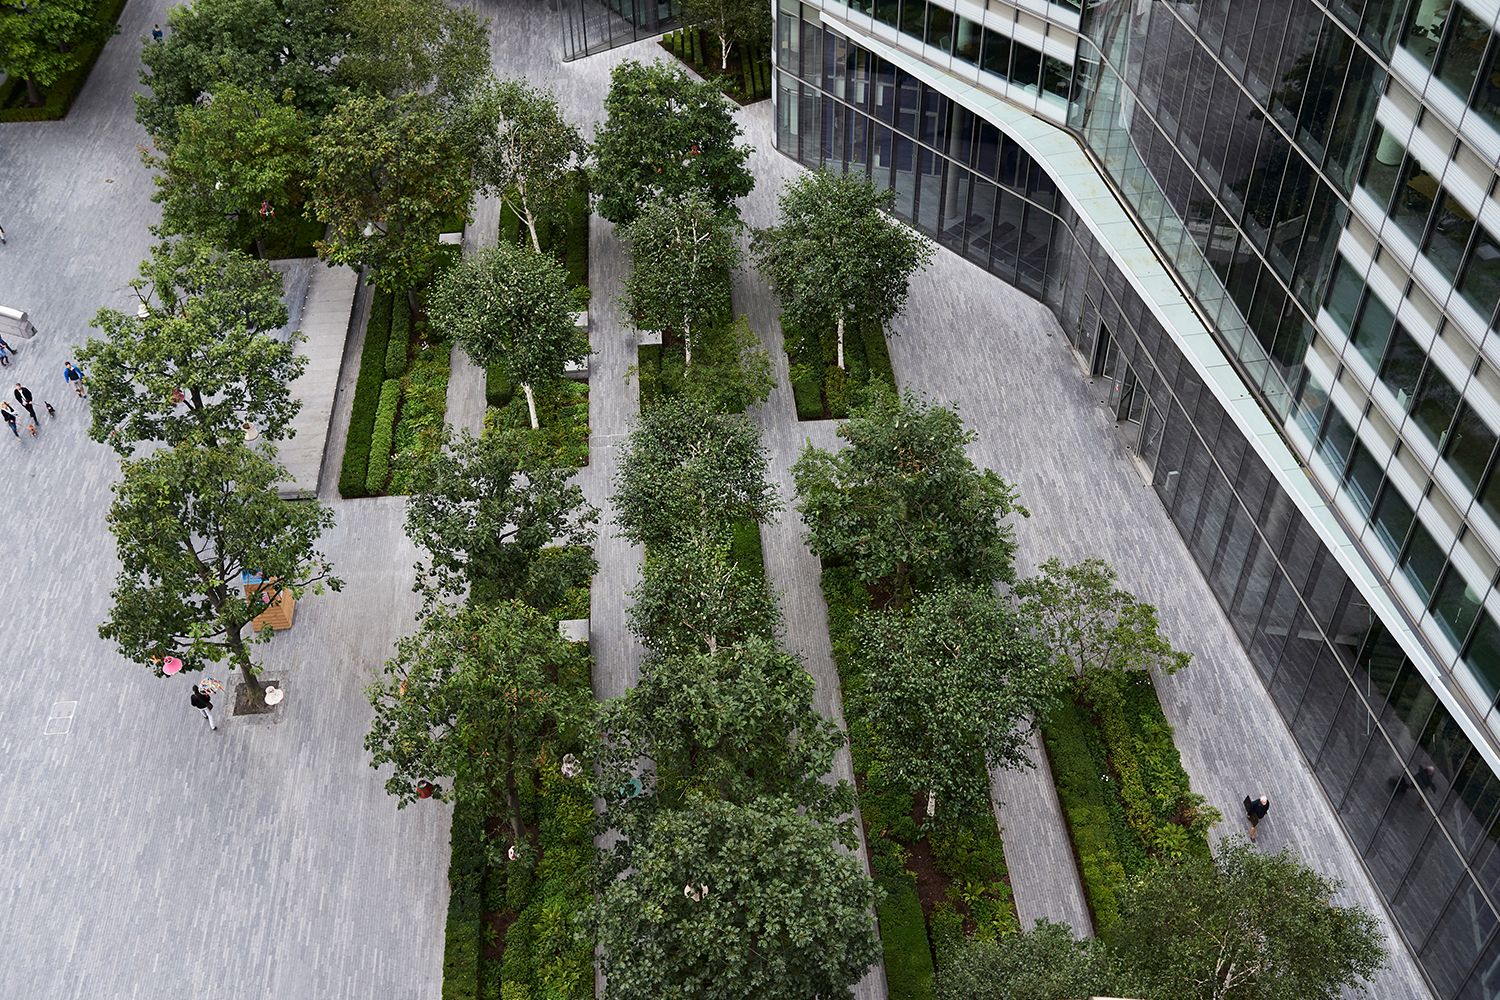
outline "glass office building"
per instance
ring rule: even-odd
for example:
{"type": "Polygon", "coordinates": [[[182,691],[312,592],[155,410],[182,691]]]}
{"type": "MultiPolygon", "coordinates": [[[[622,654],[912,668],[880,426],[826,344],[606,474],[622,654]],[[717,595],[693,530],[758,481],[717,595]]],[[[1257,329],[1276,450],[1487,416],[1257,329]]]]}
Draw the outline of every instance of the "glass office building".
{"type": "Polygon", "coordinates": [[[896,213],[946,246],[1049,304],[1089,374],[1105,381],[1125,439],[1193,554],[1316,774],[1438,998],[1500,997],[1500,559],[1500,203],[1495,192],[1500,152],[1500,6],[1492,0],[1097,0],[1086,5],[1042,0],[777,0],[777,144],[805,165],[864,174],[894,192],[896,213]]]}

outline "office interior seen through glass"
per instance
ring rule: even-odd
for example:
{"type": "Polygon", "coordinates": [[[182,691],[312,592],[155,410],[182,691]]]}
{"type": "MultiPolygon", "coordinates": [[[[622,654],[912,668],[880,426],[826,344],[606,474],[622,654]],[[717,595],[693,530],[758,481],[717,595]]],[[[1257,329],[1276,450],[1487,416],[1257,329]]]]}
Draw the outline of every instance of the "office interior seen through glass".
{"type": "Polygon", "coordinates": [[[809,166],[862,173],[895,193],[894,212],[952,250],[1047,303],[1054,311],[1267,685],[1437,996],[1470,1000],[1500,996],[1500,708],[1500,593],[1500,475],[1496,428],[1500,428],[1500,342],[1485,336],[1500,305],[1500,204],[1491,197],[1500,147],[1492,116],[1499,85],[1493,12],[1485,19],[1465,0],[1280,0],[1147,4],[1100,1],[1081,13],[1074,65],[1057,58],[1048,17],[1047,56],[1067,71],[1030,70],[1036,32],[992,29],[1027,17],[994,0],[976,23],[932,0],[778,2],[776,132],[779,150],[809,166]],[[1050,119],[1042,100],[1066,102],[1058,117],[1125,204],[1265,413],[1274,418],[1399,612],[1383,622],[1199,376],[1112,253],[1101,246],[1014,124],[1020,112],[996,112],[998,97],[1050,119]],[[1407,631],[1421,638],[1419,663],[1392,636],[1407,631]],[[1030,107],[1018,98],[1017,81],[1040,92],[1030,107]]]}

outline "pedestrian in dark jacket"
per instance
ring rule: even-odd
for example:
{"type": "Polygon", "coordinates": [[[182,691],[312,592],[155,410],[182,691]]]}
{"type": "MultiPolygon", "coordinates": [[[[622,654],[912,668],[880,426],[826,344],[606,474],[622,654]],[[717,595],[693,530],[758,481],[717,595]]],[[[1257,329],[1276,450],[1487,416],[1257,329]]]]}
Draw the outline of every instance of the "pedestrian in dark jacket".
{"type": "Polygon", "coordinates": [[[13,409],[8,402],[0,401],[0,418],[4,419],[9,428],[18,439],[20,435],[17,424],[17,417],[13,409]]]}
{"type": "Polygon", "coordinates": [[[1257,838],[1257,831],[1258,825],[1268,813],[1270,800],[1268,796],[1263,795],[1255,799],[1246,795],[1243,804],[1250,826],[1249,833],[1250,840],[1254,842],[1257,838]]]}
{"type": "Polygon", "coordinates": [[[33,424],[39,423],[33,404],[33,393],[26,387],[19,382],[15,384],[13,395],[17,402],[31,415],[33,424]]]}
{"type": "Polygon", "coordinates": [[[211,730],[216,730],[216,725],[212,714],[213,704],[210,697],[199,689],[198,685],[193,685],[190,697],[190,704],[201,712],[208,721],[211,730]]]}

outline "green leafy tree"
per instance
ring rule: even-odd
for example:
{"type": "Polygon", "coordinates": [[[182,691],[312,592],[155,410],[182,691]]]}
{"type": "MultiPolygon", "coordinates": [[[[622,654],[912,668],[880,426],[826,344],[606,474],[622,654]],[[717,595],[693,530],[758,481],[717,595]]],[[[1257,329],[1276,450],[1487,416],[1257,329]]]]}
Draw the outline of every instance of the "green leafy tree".
{"type": "Polygon", "coordinates": [[[1076,939],[1070,926],[1039,919],[1030,931],[999,936],[990,940],[967,938],[942,959],[937,973],[937,995],[940,1000],[1085,1000],[1110,993],[1112,980],[1106,948],[1095,938],[1076,939]]]}
{"type": "Polygon", "coordinates": [[[881,603],[904,603],[915,590],[928,589],[947,581],[984,582],[1013,579],[1014,529],[1002,520],[1013,514],[1028,516],[1013,487],[992,471],[977,468],[964,451],[977,435],[966,429],[955,411],[925,403],[909,393],[901,396],[884,391],[869,393],[837,431],[851,446],[835,454],[809,446],[791,467],[801,513],[809,529],[809,543],[815,555],[849,564],[881,603]]]}
{"type": "Polygon", "coordinates": [[[763,577],[755,576],[730,561],[728,543],[706,535],[687,532],[672,542],[653,549],[646,560],[640,584],[631,593],[632,604],[626,614],[631,628],[651,650],[663,655],[712,654],[724,647],[741,644],[755,637],[772,638],[780,624],[780,614],[763,577]]]}
{"type": "Polygon", "coordinates": [[[89,0],[0,0],[0,72],[25,83],[29,105],[38,106],[44,103],[42,89],[52,87],[65,75],[81,68],[89,53],[86,43],[107,38],[118,30],[116,24],[100,19],[100,5],[89,0]]]}
{"type": "Polygon", "coordinates": [[[751,249],[760,270],[779,297],[785,315],[797,325],[810,330],[835,325],[837,336],[837,366],[844,369],[844,336],[849,322],[884,326],[904,309],[911,276],[931,263],[933,248],[929,241],[887,214],[894,194],[877,188],[862,176],[819,171],[805,175],[787,186],[779,198],[781,221],[777,226],[755,232],[751,249]]]}
{"type": "Polygon", "coordinates": [[[756,429],[743,415],[708,412],[688,399],[665,400],[642,414],[626,445],[615,478],[614,502],[622,534],[632,542],[652,546],[669,543],[691,530],[711,538],[728,538],[734,522],[745,518],[762,524],[780,508],[780,502],[767,478],[768,457],[756,429]]]}
{"type": "Polygon", "coordinates": [[[658,61],[647,65],[631,59],[614,68],[605,102],[606,120],[596,133],[593,150],[595,164],[592,179],[599,215],[619,225],[628,225],[651,202],[699,190],[718,209],[729,212],[737,199],[749,193],[755,183],[746,166],[751,148],[736,143],[742,132],[729,103],[713,84],[694,80],[681,69],[658,61]]]}
{"type": "Polygon", "coordinates": [[[1265,855],[1239,837],[1222,841],[1212,859],[1189,857],[1176,863],[1160,865],[1123,887],[1119,920],[1111,933],[1111,945],[1123,980],[1117,988],[1145,1000],[1334,1000],[1372,976],[1384,964],[1385,954],[1378,922],[1363,909],[1333,905],[1339,884],[1309,868],[1289,850],[1265,855]]]}
{"type": "Polygon", "coordinates": [[[698,408],[715,413],[741,413],[751,406],[765,402],[775,384],[769,355],[744,316],[733,322],[713,327],[695,336],[701,348],[698,359],[690,368],[684,368],[678,392],[698,408]]]}
{"type": "Polygon", "coordinates": [[[555,544],[589,551],[595,539],[598,510],[584,500],[581,489],[571,481],[572,469],[520,466],[514,451],[492,437],[476,437],[466,431],[452,438],[423,467],[407,504],[405,529],[411,540],[429,552],[427,564],[419,564],[416,588],[428,597],[494,594],[522,599],[540,608],[548,603],[542,595],[553,595],[593,574],[595,567],[591,554],[581,561],[543,559],[544,550],[555,544]],[[568,580],[550,579],[557,572],[568,573],[568,580]]]}
{"type": "Polygon", "coordinates": [[[293,105],[228,83],[219,85],[209,101],[179,109],[174,138],[160,140],[163,156],[144,155],[147,164],[160,170],[154,200],[163,206],[159,231],[166,234],[191,234],[227,248],[241,249],[253,241],[263,256],[263,241],[278,214],[298,211],[302,202],[306,157],[312,126],[307,116],[293,105]]]}
{"type": "Polygon", "coordinates": [[[263,697],[251,646],[270,636],[270,627],[246,635],[246,627],[264,610],[263,601],[342,587],[316,546],[319,536],[334,522],[331,510],[313,501],[283,502],[276,487],[288,477],[269,451],[230,441],[211,446],[188,441],[124,464],[107,520],[115,539],[121,568],[112,594],[113,607],[98,633],[115,644],[125,658],[155,665],[165,656],[177,655],[190,670],[225,660],[241,672],[253,702],[263,697]],[[259,597],[246,598],[240,582],[248,573],[272,584],[259,597]]]}
{"type": "Polygon", "coordinates": [[[425,95],[405,95],[396,98],[363,96],[346,101],[324,119],[313,144],[310,213],[330,228],[318,246],[321,257],[333,263],[370,268],[375,283],[386,292],[414,294],[414,289],[431,275],[442,254],[437,240],[447,219],[465,214],[470,196],[471,149],[460,141],[462,130],[425,95]]]}
{"type": "Polygon", "coordinates": [[[153,441],[177,444],[194,434],[207,444],[224,444],[243,437],[245,423],[254,423],[269,441],[287,437],[300,402],[291,397],[288,386],[305,369],[306,359],[295,354],[292,341],[271,334],[287,322],[280,275],[263,262],[236,251],[223,251],[192,239],[158,244],[131,284],[143,306],[134,315],[102,308],[92,322],[102,335],[91,339],[76,352],[90,375],[91,437],[128,457],[139,443],[153,441]]]}
{"type": "Polygon", "coordinates": [[[525,246],[504,242],[463,259],[439,277],[429,293],[428,310],[434,325],[450,331],[476,365],[487,367],[498,364],[525,393],[532,429],[539,427],[534,390],[562,378],[566,364],[584,359],[588,348],[572,317],[579,303],[564,268],[554,259],[525,246]]]}
{"type": "Polygon", "coordinates": [[[347,6],[344,21],[349,31],[347,48],[338,64],[339,79],[359,93],[395,99],[410,95],[421,95],[444,108],[457,106],[474,93],[490,67],[488,25],[472,9],[450,6],[441,0],[360,0],[347,6]]]}
{"type": "Polygon", "coordinates": [[[854,645],[860,678],[848,693],[878,746],[879,770],[885,779],[914,798],[926,794],[928,804],[951,803],[951,809],[983,809],[988,799],[990,769],[1031,767],[1026,736],[1032,723],[1054,700],[1064,677],[1011,608],[989,589],[951,587],[920,595],[909,608],[872,612],[857,619],[854,645]]]}
{"type": "Polygon", "coordinates": [[[561,639],[554,620],[516,601],[430,610],[416,633],[402,639],[368,694],[375,713],[365,744],[373,767],[392,767],[385,789],[403,806],[417,799],[421,782],[429,783],[436,798],[475,796],[508,824],[512,844],[519,847],[530,843],[522,825],[520,789],[543,750],[543,735],[550,731],[581,732],[588,722],[592,706],[585,687],[559,684],[553,679],[560,670],[581,669],[582,650],[561,639]]]}
{"type": "Polygon", "coordinates": [[[658,811],[638,838],[619,842],[603,883],[597,921],[604,973],[614,1000],[802,1000],[845,995],[879,954],[870,915],[875,892],[856,859],[841,851],[833,829],[797,812],[795,803],[785,799],[759,799],[747,804],[701,800],[679,809],[658,811]]]}
{"type": "Polygon", "coordinates": [[[566,119],[554,94],[520,80],[491,81],[475,101],[480,135],[476,142],[475,178],[481,188],[499,197],[527,229],[533,249],[542,252],[538,225],[559,216],[573,191],[573,172],[582,164],[588,147],[577,128],[566,119]]]}
{"type": "Polygon", "coordinates": [[[158,142],[176,138],[179,110],[194,106],[227,83],[252,93],[271,94],[315,120],[328,113],[347,93],[337,76],[337,66],[348,45],[348,4],[340,0],[201,0],[171,8],[164,40],[148,42],[143,50],[141,79],[150,92],[136,96],[136,118],[158,142]]]}
{"type": "Polygon", "coordinates": [[[1015,590],[1028,620],[1035,624],[1039,637],[1094,697],[1108,696],[1123,674],[1159,670],[1170,675],[1188,665],[1192,654],[1176,650],[1161,633],[1156,608],[1117,586],[1116,572],[1104,561],[1095,557],[1070,566],[1055,557],[1043,562],[1038,575],[1019,582],[1015,590]]]}
{"type": "Polygon", "coordinates": [[[686,365],[692,365],[694,332],[713,322],[723,322],[732,315],[731,276],[742,258],[737,237],[743,227],[735,214],[713,204],[702,191],[694,191],[646,205],[623,232],[631,257],[631,271],[626,280],[624,304],[637,328],[683,339],[686,365]]]}
{"type": "MultiPolygon", "coordinates": [[[[682,807],[694,796],[746,805],[763,795],[784,796],[821,820],[830,821],[852,811],[852,794],[846,783],[828,784],[823,781],[843,740],[841,732],[813,708],[815,681],[795,655],[777,649],[773,639],[758,637],[713,652],[652,656],[643,664],[639,683],[606,711],[602,771],[606,787],[620,788],[646,758],[652,761],[650,796],[628,799],[620,806],[641,812],[682,807]]],[[[611,815],[618,828],[635,830],[636,824],[611,815]]]]}
{"type": "Polygon", "coordinates": [[[727,71],[729,54],[737,44],[740,48],[742,58],[746,57],[750,49],[763,45],[769,40],[771,31],[769,6],[756,3],[746,3],[741,0],[683,0],[683,8],[686,24],[697,26],[713,34],[720,42],[721,70],[727,71]]]}

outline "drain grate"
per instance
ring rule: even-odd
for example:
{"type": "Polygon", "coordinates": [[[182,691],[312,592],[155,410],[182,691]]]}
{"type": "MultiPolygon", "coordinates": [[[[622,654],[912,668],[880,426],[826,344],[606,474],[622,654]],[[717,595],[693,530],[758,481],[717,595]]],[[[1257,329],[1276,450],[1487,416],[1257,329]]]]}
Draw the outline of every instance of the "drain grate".
{"type": "Polygon", "coordinates": [[[77,706],[77,701],[61,701],[53,704],[51,708],[43,730],[44,735],[65,735],[70,731],[71,725],[77,706]]]}

